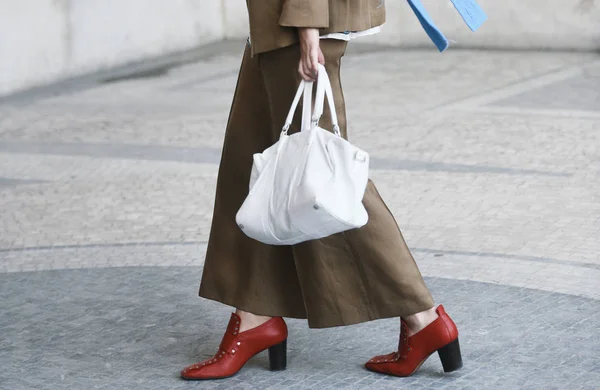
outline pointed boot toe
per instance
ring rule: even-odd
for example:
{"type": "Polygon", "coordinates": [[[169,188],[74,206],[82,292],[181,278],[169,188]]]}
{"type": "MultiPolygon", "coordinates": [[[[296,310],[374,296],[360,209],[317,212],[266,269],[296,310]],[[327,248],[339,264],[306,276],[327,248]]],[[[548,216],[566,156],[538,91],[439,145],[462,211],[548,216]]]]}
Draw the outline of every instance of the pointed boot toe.
{"type": "Polygon", "coordinates": [[[393,364],[396,360],[396,353],[391,353],[389,354],[376,356],[369,360],[365,365],[366,368],[371,371],[381,373],[385,373],[390,370],[390,363],[393,364]]]}

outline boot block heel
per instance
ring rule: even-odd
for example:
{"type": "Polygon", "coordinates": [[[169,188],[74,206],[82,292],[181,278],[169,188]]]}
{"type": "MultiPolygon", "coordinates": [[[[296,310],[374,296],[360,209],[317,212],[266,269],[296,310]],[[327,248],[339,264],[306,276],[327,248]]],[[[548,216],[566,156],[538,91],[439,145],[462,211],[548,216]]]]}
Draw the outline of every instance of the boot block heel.
{"type": "Polygon", "coordinates": [[[451,372],[460,369],[463,365],[459,342],[457,337],[457,339],[446,345],[438,350],[438,354],[443,366],[444,372],[451,372]]]}
{"type": "Polygon", "coordinates": [[[271,371],[276,371],[285,370],[287,365],[287,339],[279,344],[273,346],[268,349],[270,368],[271,371]]]}

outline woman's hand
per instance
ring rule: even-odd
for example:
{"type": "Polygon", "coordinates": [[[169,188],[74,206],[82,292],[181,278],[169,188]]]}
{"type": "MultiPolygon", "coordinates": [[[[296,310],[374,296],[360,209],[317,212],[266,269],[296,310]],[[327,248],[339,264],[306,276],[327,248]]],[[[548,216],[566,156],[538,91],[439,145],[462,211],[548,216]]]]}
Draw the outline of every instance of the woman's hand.
{"type": "Polygon", "coordinates": [[[298,32],[299,36],[301,53],[298,70],[299,73],[302,78],[307,81],[316,81],[318,73],[318,64],[324,64],[325,60],[319,44],[320,42],[320,37],[319,30],[315,28],[298,28],[298,32]]]}

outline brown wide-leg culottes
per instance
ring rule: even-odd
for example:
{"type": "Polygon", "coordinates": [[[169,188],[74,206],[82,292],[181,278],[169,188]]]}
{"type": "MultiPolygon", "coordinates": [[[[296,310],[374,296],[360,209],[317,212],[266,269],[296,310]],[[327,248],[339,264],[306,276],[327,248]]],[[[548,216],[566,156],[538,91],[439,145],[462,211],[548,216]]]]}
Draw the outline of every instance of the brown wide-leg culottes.
{"type": "MultiPolygon", "coordinates": [[[[363,202],[369,214],[369,223],[362,228],[291,246],[269,246],[248,238],[236,225],[235,216],[247,195],[254,153],[261,152],[277,141],[299,82],[297,68],[300,55],[299,45],[295,45],[251,56],[249,46],[245,51],[227,126],[218,178],[213,220],[199,295],[259,315],[306,318],[311,329],[345,325],[383,318],[407,316],[433,307],[433,299],[392,215],[373,184],[369,182],[363,202]]],[[[346,114],[340,79],[340,61],[346,49],[346,42],[328,39],[321,42],[326,68],[331,79],[340,128],[346,138],[346,114]]],[[[328,107],[320,120],[322,128],[331,129],[328,107]]],[[[298,131],[300,120],[299,108],[290,132],[298,131]]]]}

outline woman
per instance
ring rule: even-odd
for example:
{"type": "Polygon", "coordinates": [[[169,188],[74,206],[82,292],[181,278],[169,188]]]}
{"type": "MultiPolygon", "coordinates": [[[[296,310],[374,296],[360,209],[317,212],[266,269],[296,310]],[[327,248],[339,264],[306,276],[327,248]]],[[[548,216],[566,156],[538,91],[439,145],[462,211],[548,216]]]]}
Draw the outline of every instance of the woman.
{"type": "MultiPolygon", "coordinates": [[[[438,351],[445,371],[453,371],[462,365],[456,327],[441,305],[436,308],[432,298],[393,218],[372,182],[368,184],[363,202],[369,214],[369,223],[362,228],[291,246],[269,246],[248,238],[236,225],[235,216],[247,195],[254,153],[261,152],[277,141],[300,79],[315,80],[319,63],[324,64],[331,79],[342,135],[346,137],[345,107],[340,80],[340,63],[349,38],[376,32],[385,19],[384,0],[248,0],[250,35],[243,59],[228,122],[219,172],[213,221],[199,295],[235,307],[219,349],[213,358],[186,368],[180,373],[184,379],[216,379],[233,375],[255,354],[268,349],[272,370],[285,369],[287,329],[282,317],[306,318],[310,327],[319,328],[347,325],[383,318],[401,317],[399,350],[392,354],[375,357],[365,364],[367,369],[390,375],[410,376],[430,354],[438,351]]],[[[331,128],[328,111],[326,107],[322,127],[331,128]]],[[[299,116],[298,112],[290,132],[298,131],[299,116]]]]}

